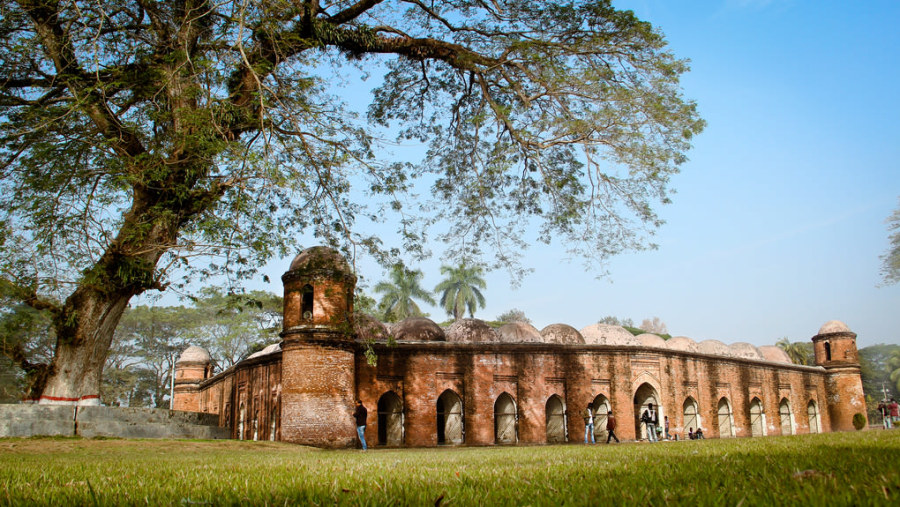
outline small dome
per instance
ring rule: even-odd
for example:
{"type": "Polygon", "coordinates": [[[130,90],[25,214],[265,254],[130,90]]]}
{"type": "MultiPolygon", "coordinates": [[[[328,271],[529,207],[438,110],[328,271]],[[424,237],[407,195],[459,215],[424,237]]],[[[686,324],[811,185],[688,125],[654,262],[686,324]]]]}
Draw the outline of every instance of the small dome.
{"type": "Polygon", "coordinates": [[[851,332],[847,325],[840,321],[836,320],[832,320],[825,323],[819,330],[818,334],[820,335],[843,332],[851,332]]]}
{"type": "Polygon", "coordinates": [[[792,364],[793,363],[788,354],[784,350],[776,346],[768,345],[766,346],[761,346],[758,348],[763,357],[764,360],[772,362],[792,364]]]}
{"type": "Polygon", "coordinates": [[[657,335],[648,333],[644,333],[639,335],[635,337],[640,342],[643,347],[666,348],[666,341],[657,335]]]}
{"type": "Polygon", "coordinates": [[[738,342],[729,346],[730,355],[738,358],[758,360],[763,359],[763,357],[757,347],[749,343],[743,342],[738,342]]]}
{"type": "Polygon", "coordinates": [[[358,340],[363,341],[374,341],[383,342],[387,341],[390,335],[386,326],[372,316],[362,313],[355,313],[353,316],[353,327],[358,340]]]}
{"type": "Polygon", "coordinates": [[[267,355],[277,352],[281,351],[281,343],[276,343],[268,346],[259,351],[248,356],[246,359],[250,359],[267,355]]]}
{"type": "Polygon", "coordinates": [[[420,317],[411,317],[391,326],[390,331],[397,341],[423,342],[446,341],[444,331],[435,323],[428,318],[420,317]]]}
{"type": "Polygon", "coordinates": [[[190,362],[201,363],[209,363],[211,360],[210,356],[207,350],[201,347],[191,345],[181,355],[176,363],[190,362]]]}
{"type": "Polygon", "coordinates": [[[677,336],[666,341],[666,346],[671,350],[675,350],[695,353],[699,351],[697,343],[689,337],[681,336],[677,336]]]}
{"type": "Polygon", "coordinates": [[[540,333],[543,339],[547,343],[570,344],[584,344],[586,339],[574,328],[565,324],[557,323],[546,326],[540,333]]]}
{"type": "Polygon", "coordinates": [[[641,346],[641,342],[630,332],[619,326],[603,324],[598,323],[581,329],[580,333],[584,338],[586,344],[599,344],[625,346],[641,346]]]}
{"type": "Polygon", "coordinates": [[[512,322],[501,326],[496,332],[499,337],[500,342],[508,343],[529,342],[544,342],[541,334],[535,327],[530,324],[522,322],[512,322]]]}
{"type": "Polygon", "coordinates": [[[461,319],[451,324],[447,331],[446,336],[448,342],[476,343],[490,342],[496,342],[500,341],[497,332],[483,321],[478,319],[461,319]]]}
{"type": "Polygon", "coordinates": [[[726,356],[730,355],[730,350],[728,346],[722,342],[717,340],[704,340],[697,344],[699,352],[704,354],[726,356]]]}
{"type": "Polygon", "coordinates": [[[332,270],[347,273],[351,273],[352,271],[345,258],[337,251],[331,248],[323,246],[316,246],[304,250],[297,255],[291,263],[288,271],[302,270],[332,270]]]}

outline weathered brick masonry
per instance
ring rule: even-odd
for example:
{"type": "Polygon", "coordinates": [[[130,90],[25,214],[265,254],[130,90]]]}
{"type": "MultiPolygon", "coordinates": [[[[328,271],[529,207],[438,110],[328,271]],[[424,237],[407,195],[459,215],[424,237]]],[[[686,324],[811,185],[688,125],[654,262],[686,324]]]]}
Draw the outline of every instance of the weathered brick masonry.
{"type": "Polygon", "coordinates": [[[366,435],[371,445],[399,446],[478,445],[580,441],[585,433],[581,413],[589,403],[597,414],[596,437],[606,439],[605,416],[611,410],[619,420],[618,437],[635,440],[646,436],[638,417],[649,402],[659,407],[660,421],[668,415],[671,433],[684,438],[690,428],[702,427],[707,437],[756,436],[851,430],[854,413],[866,414],[854,333],[838,321],[827,322],[813,339],[817,366],[793,365],[781,349],[740,343],[729,346],[714,340],[697,343],[682,336],[665,341],[651,334],[635,337],[620,327],[596,325],[580,330],[556,323],[540,331],[525,323],[508,324],[495,331],[479,320],[464,319],[444,330],[428,319],[410,319],[389,327],[364,315],[353,319],[352,296],[356,280],[345,260],[333,250],[317,246],[298,255],[285,275],[284,339],[210,379],[209,354],[195,346],[185,351],[176,368],[175,409],[218,414],[221,426],[230,427],[234,438],[286,441],[328,447],[355,446],[354,401],[359,398],[370,409],[366,435]],[[376,366],[369,365],[363,352],[368,341],[379,357],[376,366]]]}

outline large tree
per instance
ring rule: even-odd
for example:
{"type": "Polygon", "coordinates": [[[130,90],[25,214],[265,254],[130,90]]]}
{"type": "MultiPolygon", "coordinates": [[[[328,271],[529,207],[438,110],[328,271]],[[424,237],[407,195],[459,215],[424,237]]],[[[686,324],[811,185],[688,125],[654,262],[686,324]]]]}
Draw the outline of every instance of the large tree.
{"type": "Polygon", "coordinates": [[[667,52],[663,35],[628,11],[614,10],[609,1],[479,0],[420,1],[204,0],[0,0],[0,275],[19,301],[51,314],[57,341],[53,360],[32,377],[32,396],[46,403],[97,403],[101,371],[117,324],[131,297],[200,276],[223,274],[237,284],[274,255],[289,256],[303,236],[354,251],[368,251],[388,265],[402,252],[425,253],[421,225],[439,224],[449,259],[488,255],[511,267],[529,241],[561,237],[570,249],[600,260],[623,249],[643,247],[659,220],[652,205],[667,202],[668,179],[684,161],[692,137],[704,127],[693,104],[682,97],[678,80],[688,65],[667,52]],[[386,69],[364,121],[353,117],[337,97],[334,85],[373,70],[386,69]],[[428,142],[426,162],[414,165],[377,160],[375,143],[388,125],[403,138],[428,142]],[[367,223],[394,219],[401,243],[381,243],[367,223]],[[418,178],[430,185],[433,197],[418,210],[406,201],[418,178]]]}
{"type": "Polygon", "coordinates": [[[430,292],[421,287],[421,281],[424,275],[421,270],[412,270],[401,264],[396,264],[390,271],[389,280],[380,282],[374,286],[374,291],[381,295],[378,305],[380,315],[385,321],[394,322],[411,317],[425,316],[426,315],[420,308],[415,300],[419,300],[433,305],[435,302],[430,292]]]}
{"type": "Polygon", "coordinates": [[[466,309],[468,309],[470,317],[474,317],[474,311],[485,306],[485,299],[481,291],[486,288],[486,283],[483,278],[483,267],[462,264],[456,267],[448,266],[441,266],[441,274],[446,277],[435,287],[434,292],[441,294],[440,305],[455,320],[460,320],[465,314],[466,309]]]}
{"type": "Polygon", "coordinates": [[[900,282],[900,208],[897,208],[887,220],[888,228],[890,232],[889,239],[890,245],[888,251],[881,257],[882,261],[882,273],[883,279],[886,284],[892,284],[900,282]]]}

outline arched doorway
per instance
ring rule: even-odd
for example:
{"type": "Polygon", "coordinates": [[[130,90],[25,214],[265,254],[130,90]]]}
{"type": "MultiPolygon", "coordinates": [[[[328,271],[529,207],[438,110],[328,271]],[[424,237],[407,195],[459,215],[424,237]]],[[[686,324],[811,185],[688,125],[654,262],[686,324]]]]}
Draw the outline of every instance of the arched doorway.
{"type": "Polygon", "coordinates": [[[561,443],[566,442],[566,429],[565,406],[560,396],[554,395],[548,399],[545,407],[546,417],[546,435],[548,443],[561,443]]]}
{"type": "Polygon", "coordinates": [[[647,439],[646,427],[640,420],[642,413],[652,404],[657,413],[657,417],[660,422],[664,420],[664,415],[659,404],[659,397],[655,388],[648,383],[643,383],[636,389],[634,397],[634,410],[635,432],[638,439],[647,439]]]}
{"type": "Polygon", "coordinates": [[[515,402],[509,394],[504,392],[497,398],[494,408],[495,436],[495,442],[498,444],[513,444],[517,442],[517,432],[516,425],[517,415],[515,402]]]}
{"type": "Polygon", "coordinates": [[[245,424],[246,412],[245,406],[242,402],[239,409],[238,432],[238,440],[244,440],[244,428],[245,424]]]}
{"type": "Polygon", "coordinates": [[[607,438],[606,426],[610,409],[610,405],[608,399],[601,394],[596,396],[591,405],[594,416],[594,429],[595,439],[598,443],[603,439],[607,438]]]}
{"type": "Polygon", "coordinates": [[[683,404],[683,430],[685,435],[690,431],[695,431],[701,427],[698,405],[696,401],[692,397],[688,397],[683,404]]]}
{"type": "Polygon", "coordinates": [[[751,400],[750,407],[750,418],[751,436],[755,437],[766,436],[766,431],[765,416],[762,404],[760,399],[755,397],[751,400]]]}
{"type": "Polygon", "coordinates": [[[733,421],[733,416],[730,404],[727,398],[723,397],[718,403],[717,412],[719,438],[728,438],[734,436],[733,421]]]}
{"type": "Polygon", "coordinates": [[[782,435],[791,435],[794,433],[793,420],[789,401],[784,397],[779,404],[779,415],[782,435]]]}
{"type": "Polygon", "coordinates": [[[463,405],[459,396],[451,390],[447,390],[442,393],[437,402],[437,439],[439,445],[450,444],[460,444],[464,442],[463,411],[463,405]]]}
{"type": "Polygon", "coordinates": [[[808,404],[807,409],[808,415],[809,433],[819,433],[820,429],[818,412],[816,402],[811,400],[808,404]]]}
{"type": "Polygon", "coordinates": [[[377,406],[377,426],[378,430],[377,435],[379,445],[394,446],[398,446],[402,445],[403,439],[403,409],[401,400],[396,393],[390,391],[383,394],[379,399],[377,406]]]}
{"type": "Polygon", "coordinates": [[[273,404],[276,406],[272,408],[270,419],[269,438],[270,441],[276,441],[277,423],[278,422],[277,417],[278,417],[277,402],[273,404]]]}

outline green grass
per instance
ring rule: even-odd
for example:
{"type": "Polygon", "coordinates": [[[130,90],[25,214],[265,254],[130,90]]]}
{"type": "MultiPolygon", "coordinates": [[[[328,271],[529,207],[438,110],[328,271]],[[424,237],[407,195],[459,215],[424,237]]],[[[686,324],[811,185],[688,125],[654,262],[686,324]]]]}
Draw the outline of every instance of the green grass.
{"type": "Polygon", "coordinates": [[[826,504],[833,505],[900,505],[900,430],[799,436],[590,446],[581,445],[378,450],[370,451],[326,451],[279,443],[220,441],[35,439],[0,439],[0,504],[149,504],[188,505],[221,504],[501,505],[662,505],[666,503],[714,505],[826,504]]]}

